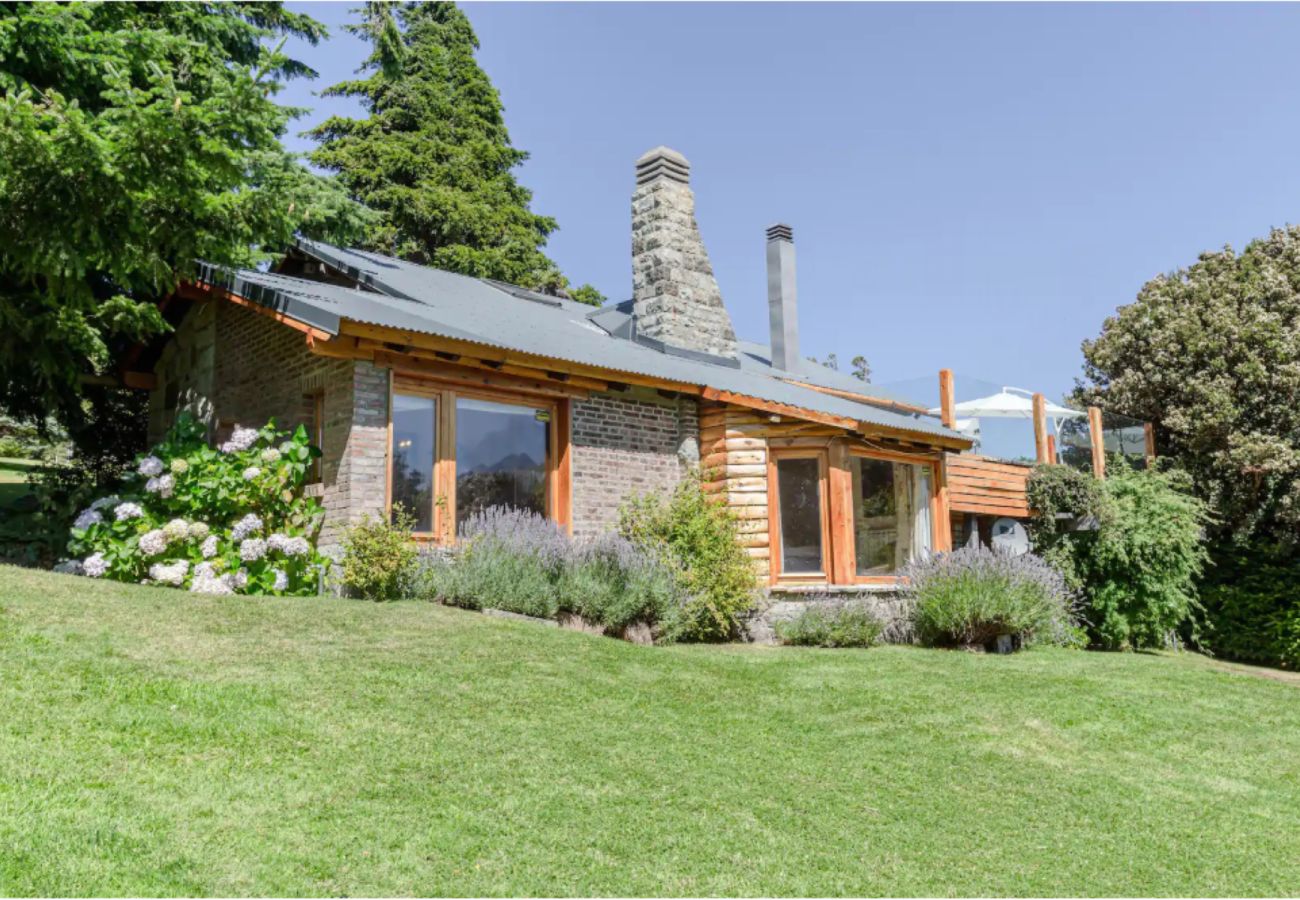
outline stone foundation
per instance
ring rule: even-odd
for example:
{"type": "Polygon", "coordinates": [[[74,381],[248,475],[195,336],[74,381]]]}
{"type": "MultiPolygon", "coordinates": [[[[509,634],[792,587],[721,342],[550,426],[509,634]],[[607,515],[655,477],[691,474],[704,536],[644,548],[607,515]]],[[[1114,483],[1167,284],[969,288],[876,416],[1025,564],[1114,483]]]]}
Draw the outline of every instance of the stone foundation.
{"type": "Polygon", "coordinates": [[[863,605],[883,623],[882,640],[888,643],[914,643],[914,635],[909,615],[910,603],[892,587],[860,586],[838,587],[819,586],[812,588],[770,588],[759,606],[747,619],[745,627],[749,640],[755,643],[777,644],[775,628],[778,623],[792,620],[810,608],[840,608],[850,605],[863,605]]]}

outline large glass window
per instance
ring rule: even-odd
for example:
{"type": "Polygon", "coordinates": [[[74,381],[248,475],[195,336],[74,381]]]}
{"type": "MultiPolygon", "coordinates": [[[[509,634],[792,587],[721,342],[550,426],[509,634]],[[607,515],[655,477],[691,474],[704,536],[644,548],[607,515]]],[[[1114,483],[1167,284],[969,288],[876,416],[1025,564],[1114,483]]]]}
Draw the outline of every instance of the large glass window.
{"type": "Polygon", "coordinates": [[[394,393],[392,400],[392,446],[391,503],[393,516],[402,508],[415,517],[414,531],[426,533],[433,531],[434,466],[436,451],[436,423],[437,403],[435,398],[394,393]]]}
{"type": "Polygon", "coordinates": [[[781,572],[788,575],[823,573],[823,519],[820,462],[818,458],[777,458],[776,469],[779,504],[781,572]]]}
{"type": "Polygon", "coordinates": [[[852,483],[854,542],[857,576],[894,575],[909,561],[930,550],[931,541],[930,490],[930,467],[853,456],[850,460],[852,483]]]}
{"type": "Polygon", "coordinates": [[[493,506],[509,506],[546,515],[546,489],[549,409],[525,406],[461,397],[456,400],[456,508],[457,530],[469,516],[493,506]]]}

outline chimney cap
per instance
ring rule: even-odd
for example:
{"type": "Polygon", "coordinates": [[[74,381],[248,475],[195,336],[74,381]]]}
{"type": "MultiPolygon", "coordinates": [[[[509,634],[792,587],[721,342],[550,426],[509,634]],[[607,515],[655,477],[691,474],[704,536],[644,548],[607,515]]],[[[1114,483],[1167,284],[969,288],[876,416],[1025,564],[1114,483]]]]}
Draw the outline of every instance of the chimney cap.
{"type": "Polygon", "coordinates": [[[638,185],[642,185],[661,177],[684,184],[689,183],[690,164],[684,155],[668,147],[662,145],[644,153],[636,162],[636,180],[638,185]]]}
{"type": "Polygon", "coordinates": [[[787,224],[777,223],[770,226],[766,229],[766,235],[768,242],[772,241],[783,240],[793,242],[793,236],[792,228],[787,224]]]}

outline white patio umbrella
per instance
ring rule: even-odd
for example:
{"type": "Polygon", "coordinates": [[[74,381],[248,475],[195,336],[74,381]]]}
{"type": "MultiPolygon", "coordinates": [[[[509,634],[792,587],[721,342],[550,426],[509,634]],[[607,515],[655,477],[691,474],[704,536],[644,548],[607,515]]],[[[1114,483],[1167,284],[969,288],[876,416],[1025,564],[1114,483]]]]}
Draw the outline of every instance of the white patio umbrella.
{"type": "MultiPolygon", "coordinates": [[[[1033,418],[1032,392],[1012,387],[1003,387],[999,392],[988,396],[955,404],[954,409],[957,415],[974,418],[1033,418]]],[[[1084,417],[1085,413],[1058,405],[1049,401],[1045,406],[1047,416],[1055,420],[1084,417]]],[[[937,407],[930,410],[931,414],[938,414],[942,411],[937,407]]]]}
{"type": "MultiPolygon", "coordinates": [[[[1032,392],[1019,388],[1004,386],[999,392],[988,396],[955,404],[954,413],[967,418],[957,420],[958,430],[970,434],[979,435],[978,421],[981,417],[1033,419],[1032,392]]],[[[1052,430],[1060,435],[1060,420],[1085,417],[1085,413],[1050,402],[1045,403],[1045,413],[1052,421],[1052,430]]],[[[941,414],[941,409],[937,407],[930,410],[931,414],[941,414]]]]}

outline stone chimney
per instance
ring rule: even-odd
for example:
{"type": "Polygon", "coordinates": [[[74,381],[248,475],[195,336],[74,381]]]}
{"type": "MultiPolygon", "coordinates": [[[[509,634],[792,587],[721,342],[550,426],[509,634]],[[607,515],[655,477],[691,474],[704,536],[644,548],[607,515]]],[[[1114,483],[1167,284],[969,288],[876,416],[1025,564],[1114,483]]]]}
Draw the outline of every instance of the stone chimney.
{"type": "Polygon", "coordinates": [[[733,359],[737,357],[736,339],[694,217],[694,197],[689,185],[690,163],[678,152],[661,146],[644,154],[636,163],[636,186],[632,201],[633,300],[637,334],[668,346],[733,359]]]}
{"type": "Polygon", "coordinates": [[[774,224],[767,229],[766,262],[771,345],[771,363],[773,367],[787,371],[797,371],[800,366],[796,303],[795,254],[791,227],[784,224],[774,224]]]}

